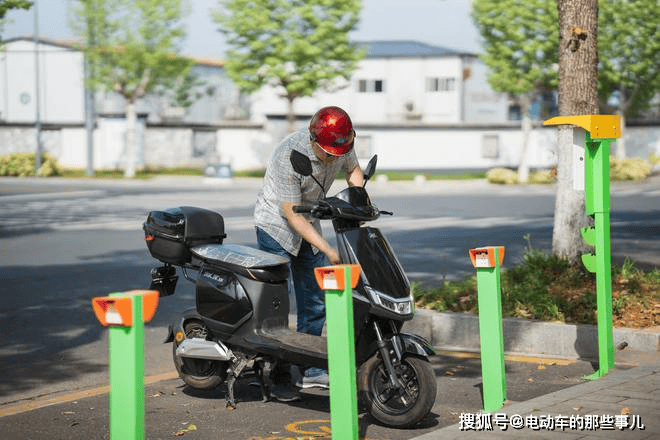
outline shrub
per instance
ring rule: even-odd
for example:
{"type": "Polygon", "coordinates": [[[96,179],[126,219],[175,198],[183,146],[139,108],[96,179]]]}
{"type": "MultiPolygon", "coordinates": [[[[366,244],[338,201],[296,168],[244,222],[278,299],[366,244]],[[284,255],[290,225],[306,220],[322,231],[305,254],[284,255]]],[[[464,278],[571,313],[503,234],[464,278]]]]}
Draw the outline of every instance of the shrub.
{"type": "Polygon", "coordinates": [[[512,184],[517,183],[517,173],[513,170],[502,168],[494,168],[489,170],[486,174],[486,178],[490,183],[497,184],[512,184]]]}
{"type": "Polygon", "coordinates": [[[528,180],[528,183],[539,184],[550,184],[556,182],[556,173],[552,170],[538,171],[540,172],[531,173],[528,180]]]}
{"type": "MultiPolygon", "coordinates": [[[[0,176],[11,176],[26,177],[35,175],[35,153],[13,153],[9,155],[0,157],[0,176]]],[[[47,153],[43,153],[41,157],[42,165],[39,170],[39,175],[44,177],[60,175],[61,171],[60,167],[56,159],[47,153]]]]}
{"type": "Polygon", "coordinates": [[[646,179],[650,175],[652,170],[649,163],[642,159],[628,159],[620,160],[614,157],[611,157],[610,164],[610,170],[611,180],[628,180],[637,181],[646,179]]]}
{"type": "Polygon", "coordinates": [[[660,155],[659,155],[652,153],[649,156],[649,160],[652,164],[656,165],[660,164],[660,155]]]}

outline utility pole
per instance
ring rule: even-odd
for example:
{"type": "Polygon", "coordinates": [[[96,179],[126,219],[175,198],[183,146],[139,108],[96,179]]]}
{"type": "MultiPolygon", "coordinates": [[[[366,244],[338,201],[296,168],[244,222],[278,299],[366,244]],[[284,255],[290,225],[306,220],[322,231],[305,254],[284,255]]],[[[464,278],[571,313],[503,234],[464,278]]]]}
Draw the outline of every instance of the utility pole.
{"type": "MultiPolygon", "coordinates": [[[[87,82],[85,89],[85,107],[86,121],[87,143],[87,169],[86,174],[90,177],[94,175],[93,152],[94,146],[93,138],[95,122],[95,106],[94,91],[89,84],[89,79],[94,77],[94,67],[86,53],[84,58],[85,78],[87,82]]],[[[92,48],[95,44],[95,24],[92,18],[92,14],[88,14],[89,17],[87,21],[88,45],[92,48]]]]}
{"type": "Polygon", "coordinates": [[[39,58],[39,34],[38,11],[38,1],[34,0],[34,36],[35,58],[35,94],[36,116],[35,129],[36,127],[36,143],[35,166],[35,175],[38,176],[41,165],[41,155],[42,151],[41,138],[41,126],[40,103],[40,91],[39,58]]]}

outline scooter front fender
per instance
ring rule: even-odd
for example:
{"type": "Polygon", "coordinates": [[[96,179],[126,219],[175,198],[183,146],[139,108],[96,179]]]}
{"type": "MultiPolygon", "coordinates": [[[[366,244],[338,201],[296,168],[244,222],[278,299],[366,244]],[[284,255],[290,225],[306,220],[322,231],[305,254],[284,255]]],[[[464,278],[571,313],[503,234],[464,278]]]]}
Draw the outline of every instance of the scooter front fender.
{"type": "Polygon", "coordinates": [[[188,309],[173,323],[168,326],[168,333],[164,343],[169,343],[174,342],[176,332],[179,331],[183,332],[185,335],[184,328],[184,323],[191,319],[202,320],[202,316],[194,309],[188,309]]]}
{"type": "Polygon", "coordinates": [[[424,338],[418,335],[410,333],[400,333],[397,337],[399,340],[402,354],[406,353],[416,355],[425,358],[436,355],[437,354],[431,345],[431,343],[424,338]]]}

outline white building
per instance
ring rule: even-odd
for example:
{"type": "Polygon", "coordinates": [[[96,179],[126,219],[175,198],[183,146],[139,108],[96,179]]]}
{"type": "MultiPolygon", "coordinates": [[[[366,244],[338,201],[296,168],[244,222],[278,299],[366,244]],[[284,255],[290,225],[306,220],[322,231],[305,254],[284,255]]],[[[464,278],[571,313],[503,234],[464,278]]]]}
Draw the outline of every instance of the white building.
{"type": "MultiPolygon", "coordinates": [[[[325,105],[338,105],[349,111],[357,130],[356,149],[360,158],[366,160],[373,154],[379,154],[379,168],[395,170],[486,169],[497,166],[516,167],[520,160],[522,137],[519,121],[510,121],[511,107],[506,95],[493,92],[486,80],[486,69],[475,54],[460,52],[411,41],[376,41],[364,43],[367,53],[354,74],[337,91],[320,91],[313,96],[296,100],[295,111],[299,126],[305,126],[315,111],[325,105]]],[[[253,96],[241,95],[226,74],[222,61],[198,60],[193,70],[203,81],[193,89],[192,105],[185,109],[177,107],[169,100],[154,93],[138,101],[139,164],[152,166],[203,166],[210,163],[228,163],[234,169],[263,168],[277,143],[287,134],[287,103],[276,88],[265,87],[253,96]]],[[[57,157],[64,166],[86,167],[87,163],[87,135],[85,129],[84,59],[75,42],[39,39],[37,61],[34,38],[17,38],[6,43],[0,55],[0,155],[36,149],[36,103],[38,99],[44,149],[57,157]],[[36,91],[37,75],[40,84],[38,97],[36,91]]],[[[122,168],[125,163],[125,100],[116,93],[95,93],[96,122],[93,157],[94,168],[122,168]]],[[[530,138],[529,163],[532,168],[548,167],[555,163],[555,129],[539,127],[538,122],[530,138]]],[[[659,149],[656,132],[629,137],[630,150],[643,157],[659,149]]]]}
{"type": "MultiPolygon", "coordinates": [[[[32,37],[22,37],[6,41],[0,53],[0,121],[11,123],[34,123],[36,119],[36,100],[40,102],[40,119],[45,124],[81,123],[85,121],[84,90],[84,57],[78,42],[39,38],[36,44],[32,37]],[[40,84],[38,97],[36,91],[37,76],[40,84]]],[[[192,105],[188,108],[178,108],[170,99],[153,94],[137,101],[137,111],[153,123],[177,121],[186,123],[211,124],[230,118],[246,117],[248,110],[237,89],[227,76],[222,61],[194,58],[195,64],[193,71],[200,83],[192,89],[192,105]]],[[[95,111],[97,115],[123,115],[125,111],[125,100],[115,92],[96,92],[95,97],[95,111]]]]}
{"type": "MultiPolygon", "coordinates": [[[[486,68],[477,58],[476,54],[461,52],[413,41],[374,41],[360,44],[366,49],[366,56],[348,82],[341,84],[330,92],[321,91],[310,97],[301,98],[295,101],[295,112],[302,119],[308,118],[319,108],[325,105],[337,105],[347,110],[356,124],[392,124],[419,123],[428,124],[499,123],[507,121],[509,101],[506,94],[492,92],[486,81],[486,68]]],[[[281,119],[287,113],[287,101],[281,98],[282,90],[275,87],[266,86],[253,97],[251,111],[253,119],[260,121],[271,119],[281,119]]]]}

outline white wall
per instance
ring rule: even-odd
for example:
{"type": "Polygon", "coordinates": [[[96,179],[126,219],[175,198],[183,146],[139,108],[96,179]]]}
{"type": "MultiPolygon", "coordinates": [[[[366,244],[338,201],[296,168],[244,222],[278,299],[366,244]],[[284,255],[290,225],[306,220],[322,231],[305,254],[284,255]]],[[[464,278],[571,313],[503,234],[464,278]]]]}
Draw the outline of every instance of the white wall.
{"type": "MultiPolygon", "coordinates": [[[[84,119],[84,103],[83,54],[73,50],[39,43],[39,84],[40,120],[45,123],[82,123],[84,119]]],[[[21,122],[34,123],[36,117],[35,44],[30,41],[17,41],[6,44],[4,52],[0,56],[0,118],[7,122],[21,122]]]]}

